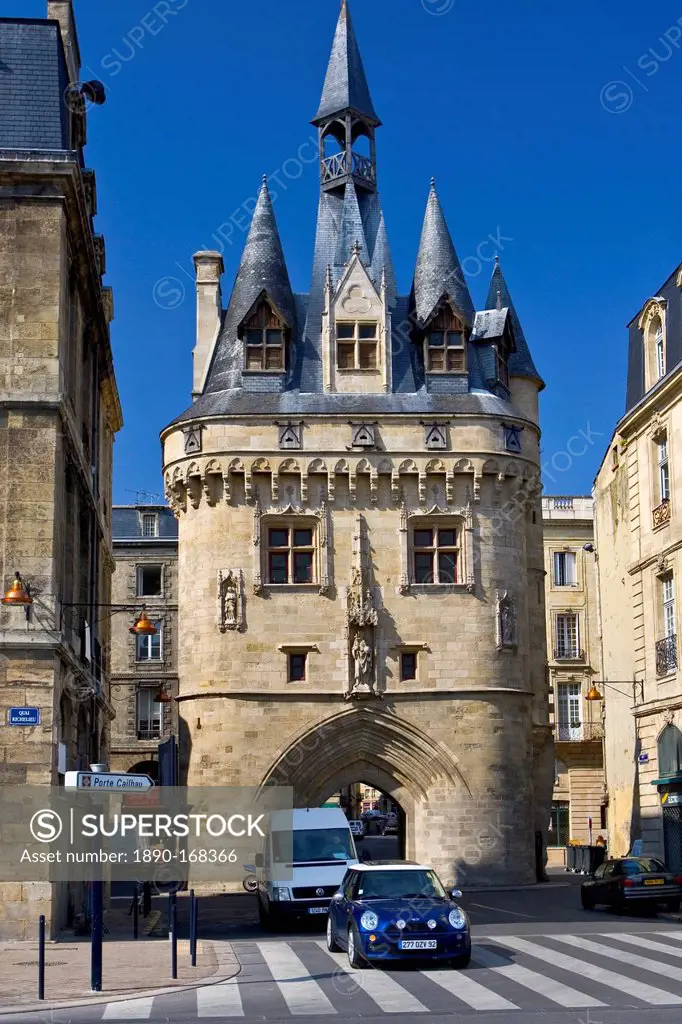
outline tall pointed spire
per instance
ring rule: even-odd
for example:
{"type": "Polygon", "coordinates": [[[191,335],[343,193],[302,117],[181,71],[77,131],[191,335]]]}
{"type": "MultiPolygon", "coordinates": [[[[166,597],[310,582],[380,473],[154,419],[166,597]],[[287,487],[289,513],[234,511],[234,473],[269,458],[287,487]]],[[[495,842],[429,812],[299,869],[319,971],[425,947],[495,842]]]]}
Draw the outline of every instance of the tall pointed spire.
{"type": "Polygon", "coordinates": [[[346,186],[344,197],[335,258],[335,264],[340,267],[345,265],[353,255],[354,245],[359,244],[363,262],[369,262],[368,249],[357,193],[353,181],[349,180],[346,186]]]}
{"type": "Polygon", "coordinates": [[[516,346],[516,351],[509,356],[509,372],[511,376],[528,377],[537,380],[543,389],[545,385],[535,366],[517,313],[512,300],[498,257],[496,255],[486,302],[486,309],[498,309],[505,306],[509,309],[516,346]]]}
{"type": "Polygon", "coordinates": [[[413,289],[413,297],[416,317],[419,324],[425,324],[444,295],[448,295],[468,323],[473,324],[474,308],[435,187],[435,181],[432,177],[416,265],[413,289]]]}
{"type": "Polygon", "coordinates": [[[347,1],[343,1],[332,47],[319,108],[312,124],[319,124],[334,115],[349,111],[354,112],[376,126],[380,124],[373,105],[347,1]]]}

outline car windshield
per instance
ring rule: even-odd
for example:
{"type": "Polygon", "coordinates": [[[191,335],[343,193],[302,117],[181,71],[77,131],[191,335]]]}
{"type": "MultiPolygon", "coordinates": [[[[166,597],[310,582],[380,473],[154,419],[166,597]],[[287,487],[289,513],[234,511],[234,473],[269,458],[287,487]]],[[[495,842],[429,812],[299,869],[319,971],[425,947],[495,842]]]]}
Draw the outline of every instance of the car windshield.
{"type": "Polygon", "coordinates": [[[622,860],[621,865],[622,874],[633,875],[645,873],[657,873],[665,871],[665,865],[660,861],[653,858],[644,858],[636,860],[622,860]]]}
{"type": "Polygon", "coordinates": [[[289,862],[290,856],[293,863],[300,863],[333,860],[347,861],[356,859],[349,829],[341,828],[312,830],[276,831],[272,833],[273,860],[277,863],[289,862]]]}
{"type": "Polygon", "coordinates": [[[356,895],[357,899],[378,899],[424,897],[433,897],[444,898],[446,894],[437,876],[433,871],[419,870],[388,870],[366,871],[361,872],[357,886],[356,895]]]}

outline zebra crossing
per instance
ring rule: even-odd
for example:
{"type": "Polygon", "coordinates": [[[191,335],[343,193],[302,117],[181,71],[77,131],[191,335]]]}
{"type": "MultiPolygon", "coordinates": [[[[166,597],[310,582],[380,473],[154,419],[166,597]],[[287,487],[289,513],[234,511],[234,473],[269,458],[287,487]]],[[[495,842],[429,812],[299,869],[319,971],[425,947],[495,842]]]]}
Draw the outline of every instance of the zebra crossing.
{"type": "MultiPolygon", "coordinates": [[[[384,1014],[483,1013],[496,1010],[521,1011],[682,1006],[682,930],[641,933],[609,933],[487,936],[475,939],[471,965],[466,970],[454,970],[446,966],[417,964],[392,968],[351,970],[344,954],[328,952],[325,942],[307,938],[285,941],[241,941],[233,944],[242,972],[229,981],[171,995],[134,999],[88,1008],[87,1021],[103,1021],[272,1020],[303,1017],[359,1018],[384,1014]]],[[[76,1023],[81,1018],[72,1010],[68,1018],[76,1023]]]]}

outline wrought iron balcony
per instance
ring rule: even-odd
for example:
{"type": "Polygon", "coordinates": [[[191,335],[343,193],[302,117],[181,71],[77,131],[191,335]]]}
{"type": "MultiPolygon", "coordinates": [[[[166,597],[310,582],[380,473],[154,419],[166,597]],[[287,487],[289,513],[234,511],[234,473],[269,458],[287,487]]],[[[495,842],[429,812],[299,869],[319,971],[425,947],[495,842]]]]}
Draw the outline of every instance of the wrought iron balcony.
{"type": "Polygon", "coordinates": [[[321,160],[322,178],[322,183],[325,184],[348,175],[374,185],[376,181],[375,167],[370,159],[358,153],[350,152],[350,171],[348,165],[348,154],[344,151],[321,160]]]}
{"type": "Polygon", "coordinates": [[[656,664],[656,673],[657,677],[662,677],[673,673],[677,671],[678,665],[676,634],[673,634],[656,642],[655,648],[656,664]]]}
{"type": "Polygon", "coordinates": [[[654,529],[668,522],[671,516],[671,504],[669,499],[665,499],[652,511],[653,525],[654,529]]]}
{"type": "Polygon", "coordinates": [[[563,742],[582,742],[600,740],[603,736],[603,726],[599,723],[580,723],[572,725],[557,725],[555,735],[556,740],[563,742]]]}
{"type": "Polygon", "coordinates": [[[160,723],[155,723],[148,725],[145,723],[141,723],[137,729],[137,740],[156,740],[160,739],[162,735],[162,731],[160,723]]]}
{"type": "Polygon", "coordinates": [[[569,645],[563,645],[554,649],[554,661],[585,661],[585,652],[579,648],[569,645]]]}

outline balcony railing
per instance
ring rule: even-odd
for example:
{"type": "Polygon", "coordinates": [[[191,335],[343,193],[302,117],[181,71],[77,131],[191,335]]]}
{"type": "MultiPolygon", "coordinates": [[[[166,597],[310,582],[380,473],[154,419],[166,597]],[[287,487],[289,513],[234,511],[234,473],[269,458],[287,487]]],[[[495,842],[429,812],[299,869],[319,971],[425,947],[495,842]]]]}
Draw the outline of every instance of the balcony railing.
{"type": "Polygon", "coordinates": [[[559,741],[566,742],[583,742],[597,740],[603,738],[603,726],[599,723],[579,723],[581,724],[567,725],[558,724],[556,728],[555,738],[559,741]]]}
{"type": "Polygon", "coordinates": [[[585,652],[582,650],[576,647],[564,645],[554,649],[554,660],[559,661],[585,661],[585,652]]]}
{"type": "Polygon", "coordinates": [[[676,635],[674,634],[656,642],[655,648],[656,666],[656,673],[657,677],[663,677],[677,671],[678,665],[676,635]]]}
{"type": "Polygon", "coordinates": [[[142,724],[137,727],[137,736],[138,740],[157,740],[161,738],[162,734],[162,730],[160,724],[154,724],[150,726],[142,724]]]}
{"type": "Polygon", "coordinates": [[[348,168],[348,156],[346,152],[341,152],[322,159],[321,163],[323,184],[345,176],[349,174],[375,185],[376,178],[374,165],[370,159],[357,153],[351,151],[350,172],[348,168]]]}
{"type": "Polygon", "coordinates": [[[654,529],[668,522],[671,516],[671,504],[669,499],[665,499],[652,511],[653,527],[654,529]]]}

